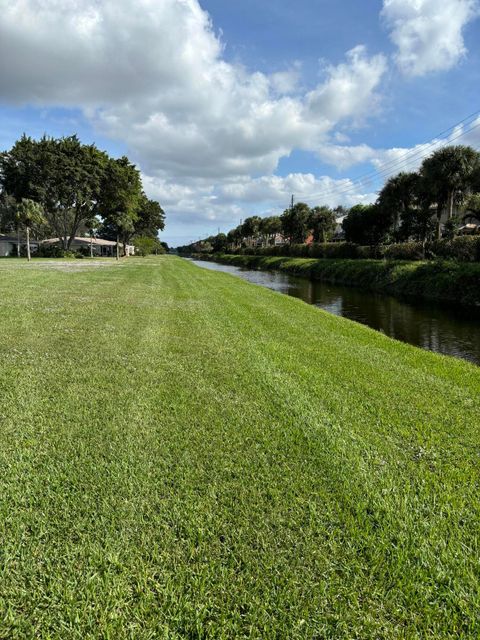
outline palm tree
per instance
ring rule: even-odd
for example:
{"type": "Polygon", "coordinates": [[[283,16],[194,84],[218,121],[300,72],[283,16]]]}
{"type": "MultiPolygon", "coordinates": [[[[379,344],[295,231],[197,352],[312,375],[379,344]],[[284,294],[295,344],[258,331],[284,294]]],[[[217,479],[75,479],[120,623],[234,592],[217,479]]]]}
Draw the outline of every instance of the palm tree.
{"type": "Polygon", "coordinates": [[[480,154],[471,147],[459,145],[446,147],[435,152],[428,158],[423,161],[420,171],[430,193],[431,202],[437,206],[437,238],[441,237],[441,228],[440,224],[442,212],[446,209],[448,219],[452,219],[454,203],[462,200],[469,191],[474,173],[478,170],[480,163],[480,154]]]}
{"type": "Polygon", "coordinates": [[[393,219],[394,231],[397,235],[400,226],[401,220],[407,216],[412,208],[415,204],[417,198],[418,184],[420,179],[418,173],[412,173],[402,172],[390,178],[389,178],[380,192],[377,202],[384,211],[389,212],[393,219]]]}
{"type": "Polygon", "coordinates": [[[86,221],[86,226],[90,236],[90,257],[93,258],[93,240],[96,238],[97,232],[100,226],[100,222],[98,218],[92,217],[86,221]]]}
{"type": "Polygon", "coordinates": [[[27,248],[27,256],[29,262],[31,260],[30,239],[30,228],[35,225],[45,224],[45,219],[43,215],[43,209],[40,204],[29,199],[24,199],[17,205],[16,212],[16,217],[18,224],[24,226],[26,230],[27,248]]]}

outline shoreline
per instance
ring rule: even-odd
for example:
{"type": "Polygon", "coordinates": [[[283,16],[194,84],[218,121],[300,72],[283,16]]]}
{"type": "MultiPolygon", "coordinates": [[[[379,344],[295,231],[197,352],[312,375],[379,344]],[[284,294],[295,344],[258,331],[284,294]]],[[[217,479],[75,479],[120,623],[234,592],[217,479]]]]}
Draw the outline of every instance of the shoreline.
{"type": "Polygon", "coordinates": [[[293,275],[334,284],[345,285],[400,297],[418,299],[449,304],[460,304],[462,307],[480,309],[480,264],[439,261],[399,261],[344,259],[323,259],[224,254],[191,254],[193,258],[241,267],[268,271],[277,270],[293,275]]]}

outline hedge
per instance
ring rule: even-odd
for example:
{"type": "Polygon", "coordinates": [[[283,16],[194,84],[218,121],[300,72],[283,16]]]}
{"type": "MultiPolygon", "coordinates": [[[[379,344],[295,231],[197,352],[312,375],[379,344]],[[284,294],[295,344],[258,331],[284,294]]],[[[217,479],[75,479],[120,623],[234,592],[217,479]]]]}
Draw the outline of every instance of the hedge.
{"type": "Polygon", "coordinates": [[[298,244],[256,248],[246,247],[227,252],[234,255],[249,255],[312,258],[323,259],[369,259],[406,260],[413,261],[439,258],[464,262],[480,262],[480,235],[474,236],[460,236],[450,240],[441,240],[428,243],[424,246],[419,242],[400,243],[375,247],[361,246],[351,243],[345,242],[318,244],[298,244]]]}

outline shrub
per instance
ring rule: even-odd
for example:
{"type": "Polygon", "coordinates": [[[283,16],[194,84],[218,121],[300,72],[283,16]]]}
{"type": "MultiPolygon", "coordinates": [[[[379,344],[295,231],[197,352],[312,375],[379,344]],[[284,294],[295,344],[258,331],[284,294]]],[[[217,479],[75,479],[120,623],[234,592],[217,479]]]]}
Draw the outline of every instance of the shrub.
{"type": "Polygon", "coordinates": [[[429,245],[429,249],[434,256],[443,258],[456,260],[460,262],[471,262],[480,261],[480,236],[459,236],[449,240],[442,240],[434,242],[429,245]]]}
{"type": "Polygon", "coordinates": [[[426,244],[424,253],[422,242],[407,242],[388,245],[368,246],[361,246],[350,242],[299,244],[253,248],[240,248],[228,252],[234,255],[248,255],[280,257],[328,259],[368,259],[407,260],[412,261],[441,258],[448,260],[456,260],[460,262],[471,262],[480,261],[480,235],[475,236],[458,236],[451,240],[444,239],[426,244]]]}
{"type": "Polygon", "coordinates": [[[423,259],[424,255],[423,247],[421,242],[406,242],[404,243],[393,244],[385,247],[384,252],[384,257],[388,260],[419,260],[423,259]]]}
{"type": "Polygon", "coordinates": [[[145,256],[153,254],[158,254],[158,255],[166,253],[165,247],[162,245],[158,239],[150,236],[140,236],[134,239],[135,251],[135,255],[141,256],[145,256]]]}
{"type": "Polygon", "coordinates": [[[37,255],[38,257],[53,258],[60,258],[64,257],[64,251],[62,247],[58,245],[40,244],[37,255]]]}

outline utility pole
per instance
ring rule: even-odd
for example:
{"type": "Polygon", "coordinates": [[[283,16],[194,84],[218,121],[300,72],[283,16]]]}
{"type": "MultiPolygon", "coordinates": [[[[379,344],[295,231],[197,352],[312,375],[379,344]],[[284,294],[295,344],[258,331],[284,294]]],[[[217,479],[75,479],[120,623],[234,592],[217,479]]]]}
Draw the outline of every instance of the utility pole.
{"type": "Polygon", "coordinates": [[[292,194],[291,199],[291,210],[293,210],[294,204],[294,194],[292,194]]]}

